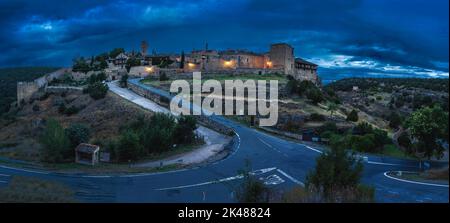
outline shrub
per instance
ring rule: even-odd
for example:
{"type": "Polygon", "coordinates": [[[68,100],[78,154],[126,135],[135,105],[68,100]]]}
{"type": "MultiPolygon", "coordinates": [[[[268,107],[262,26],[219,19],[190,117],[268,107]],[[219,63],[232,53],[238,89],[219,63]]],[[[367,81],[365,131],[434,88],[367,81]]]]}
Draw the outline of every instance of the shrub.
{"type": "Polygon", "coordinates": [[[388,118],[389,122],[389,126],[392,128],[396,128],[400,126],[402,122],[402,120],[400,116],[396,112],[392,112],[388,118]]]}
{"type": "Polygon", "coordinates": [[[306,91],[306,97],[310,100],[311,100],[313,104],[316,104],[323,101],[323,95],[319,89],[315,88],[311,88],[306,91]]]}
{"type": "Polygon", "coordinates": [[[317,113],[312,113],[309,118],[311,121],[324,121],[326,120],[325,116],[317,113]]]}
{"type": "Polygon", "coordinates": [[[64,114],[68,115],[69,116],[75,114],[76,114],[81,110],[77,107],[75,106],[71,106],[68,108],[64,109],[64,114]]]}
{"type": "Polygon", "coordinates": [[[125,162],[129,160],[133,161],[138,160],[138,159],[143,153],[141,145],[139,141],[139,136],[135,133],[132,131],[125,131],[121,136],[119,140],[118,151],[118,155],[119,161],[124,162],[125,162]]]}
{"type": "Polygon", "coordinates": [[[357,111],[353,109],[347,116],[346,120],[349,121],[353,122],[357,122],[359,118],[358,116],[358,112],[357,111]]]}
{"type": "Polygon", "coordinates": [[[43,161],[54,163],[61,162],[68,158],[69,158],[68,154],[74,154],[70,152],[70,143],[69,139],[65,133],[63,128],[57,121],[53,119],[49,119],[45,128],[43,134],[40,139],[40,142],[43,146],[42,155],[43,161]]]}
{"type": "Polygon", "coordinates": [[[161,81],[165,81],[169,80],[168,75],[167,77],[166,73],[162,72],[159,77],[160,82],[161,81]]]}
{"type": "Polygon", "coordinates": [[[194,132],[197,128],[197,120],[192,116],[181,116],[178,120],[178,122],[174,132],[174,138],[176,143],[181,144],[188,144],[193,142],[195,138],[195,132],[194,132]]]}
{"type": "Polygon", "coordinates": [[[67,136],[69,139],[71,146],[71,148],[75,148],[77,146],[81,143],[86,143],[89,141],[90,137],[90,132],[89,128],[85,125],[81,124],[73,124],[64,130],[67,136]]]}
{"type": "Polygon", "coordinates": [[[34,106],[33,104],[32,110],[35,112],[40,111],[40,109],[39,105],[35,104],[34,106]]]}
{"type": "Polygon", "coordinates": [[[335,133],[339,132],[338,131],[338,127],[337,129],[336,123],[332,122],[326,122],[324,125],[319,128],[319,132],[322,133],[327,131],[335,133]]]}
{"type": "Polygon", "coordinates": [[[411,148],[411,144],[412,144],[409,134],[406,132],[402,132],[398,138],[397,141],[398,139],[398,144],[403,147],[407,149],[410,148],[411,148]]]}
{"type": "Polygon", "coordinates": [[[86,91],[92,98],[96,100],[104,98],[106,95],[108,90],[108,86],[106,84],[99,82],[94,82],[96,83],[89,84],[86,91]]]}

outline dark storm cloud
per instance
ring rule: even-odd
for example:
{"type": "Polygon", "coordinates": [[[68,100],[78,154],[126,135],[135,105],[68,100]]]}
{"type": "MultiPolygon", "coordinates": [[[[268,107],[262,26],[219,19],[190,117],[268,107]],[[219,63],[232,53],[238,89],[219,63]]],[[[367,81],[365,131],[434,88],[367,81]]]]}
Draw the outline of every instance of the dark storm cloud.
{"type": "Polygon", "coordinates": [[[232,48],[243,48],[263,52],[268,50],[268,44],[275,42],[288,42],[295,47],[297,55],[319,63],[325,72],[332,70],[339,72],[363,72],[382,73],[413,72],[419,74],[427,73],[448,76],[448,0],[427,1],[423,0],[349,0],[345,1],[331,0],[231,0],[171,1],[167,0],[135,1],[0,1],[0,48],[3,52],[0,56],[0,66],[33,65],[69,65],[73,57],[82,55],[88,56],[109,50],[114,47],[124,47],[130,50],[138,48],[142,39],[149,41],[151,49],[155,49],[159,52],[177,52],[202,47],[207,40],[210,47],[221,49],[232,48]]]}

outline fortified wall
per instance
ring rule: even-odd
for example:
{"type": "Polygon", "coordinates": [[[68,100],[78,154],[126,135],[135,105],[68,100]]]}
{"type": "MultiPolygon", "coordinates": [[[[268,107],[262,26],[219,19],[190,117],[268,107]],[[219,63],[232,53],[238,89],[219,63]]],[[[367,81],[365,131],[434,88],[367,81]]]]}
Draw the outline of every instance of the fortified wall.
{"type": "Polygon", "coordinates": [[[18,82],[17,85],[17,104],[20,105],[24,103],[28,102],[32,95],[37,92],[41,89],[47,86],[49,82],[55,79],[61,78],[64,74],[71,71],[71,69],[69,68],[63,68],[48,74],[29,82],[18,82]]]}
{"type": "MultiPolygon", "coordinates": [[[[154,93],[148,90],[143,88],[140,86],[130,82],[128,82],[128,87],[134,92],[139,95],[149,99],[162,106],[168,108],[169,106],[170,99],[164,97],[154,93]]],[[[215,121],[207,116],[202,115],[200,116],[196,116],[197,119],[201,124],[221,133],[226,135],[230,135],[233,131],[232,129],[216,121],[215,121]]]]}

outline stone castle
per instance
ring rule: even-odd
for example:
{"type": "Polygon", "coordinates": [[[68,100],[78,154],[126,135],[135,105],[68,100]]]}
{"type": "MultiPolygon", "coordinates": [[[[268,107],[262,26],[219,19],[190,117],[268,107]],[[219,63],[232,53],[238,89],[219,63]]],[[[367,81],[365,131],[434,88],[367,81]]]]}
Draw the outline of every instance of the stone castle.
{"type": "MultiPolygon", "coordinates": [[[[87,79],[90,75],[101,72],[105,73],[108,81],[118,80],[122,76],[127,74],[134,77],[145,77],[151,75],[158,75],[163,73],[176,78],[177,75],[188,75],[195,71],[201,71],[202,73],[211,75],[218,74],[232,75],[249,74],[280,74],[289,75],[298,80],[308,80],[320,86],[320,81],[317,74],[317,65],[300,58],[296,58],[294,54],[294,48],[288,44],[284,43],[272,44],[268,53],[259,53],[243,50],[229,50],[221,51],[208,49],[207,43],[203,50],[194,50],[189,54],[157,54],[147,55],[148,45],[144,40],[141,45],[141,51],[137,53],[133,52],[128,53],[124,52],[112,58],[107,59],[107,66],[105,69],[85,72],[75,72],[70,68],[64,68],[49,74],[30,82],[17,82],[17,102],[19,105],[29,100],[33,94],[40,89],[45,88],[53,79],[59,79],[68,74],[76,81],[87,79]],[[131,59],[140,61],[140,65],[130,67],[126,70],[127,62],[131,59]]],[[[86,60],[86,63],[99,63],[99,61],[95,61],[86,60]]]]}

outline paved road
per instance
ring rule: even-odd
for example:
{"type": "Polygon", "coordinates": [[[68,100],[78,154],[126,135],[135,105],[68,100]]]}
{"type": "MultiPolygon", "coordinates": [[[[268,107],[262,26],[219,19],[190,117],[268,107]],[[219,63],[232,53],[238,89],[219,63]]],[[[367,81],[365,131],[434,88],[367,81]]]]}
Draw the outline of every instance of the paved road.
{"type": "MultiPolygon", "coordinates": [[[[213,119],[234,129],[237,135],[234,140],[233,152],[223,160],[209,165],[183,170],[161,173],[111,176],[64,175],[33,170],[26,170],[0,166],[0,187],[14,175],[25,175],[60,181],[70,185],[76,192],[77,198],[87,202],[235,202],[235,196],[233,192],[241,180],[237,173],[244,167],[247,160],[251,163],[253,174],[271,187],[282,190],[287,190],[296,185],[302,185],[308,172],[314,168],[316,159],[320,154],[320,150],[291,141],[282,139],[251,129],[219,116],[212,116],[213,119]]],[[[448,187],[443,187],[417,184],[399,181],[385,176],[384,172],[398,170],[413,171],[418,169],[418,162],[375,156],[368,156],[365,165],[362,183],[374,186],[376,190],[376,202],[449,202],[448,187]]],[[[163,96],[171,97],[169,93],[143,85],[147,89],[163,96]]],[[[139,84],[138,80],[130,80],[131,82],[139,84]]]]}

